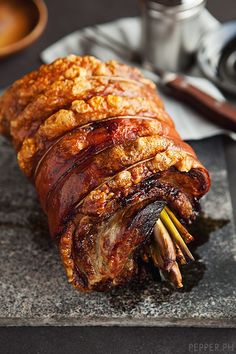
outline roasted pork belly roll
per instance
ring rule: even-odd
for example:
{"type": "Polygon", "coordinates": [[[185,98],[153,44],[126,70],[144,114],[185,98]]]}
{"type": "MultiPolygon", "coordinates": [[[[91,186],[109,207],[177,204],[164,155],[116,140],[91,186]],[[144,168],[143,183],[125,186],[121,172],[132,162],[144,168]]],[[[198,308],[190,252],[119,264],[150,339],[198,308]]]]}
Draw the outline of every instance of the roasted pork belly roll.
{"type": "Polygon", "coordinates": [[[10,87],[0,100],[0,129],[6,136],[10,136],[17,153],[20,167],[36,187],[41,206],[48,218],[50,233],[57,243],[69,282],[82,291],[103,291],[128,282],[137,275],[141,262],[152,261],[161,272],[163,276],[179,288],[183,285],[179,266],[193,258],[186,244],[193,239],[183,224],[191,222],[196,216],[199,209],[199,199],[209,190],[210,180],[208,172],[199,161],[191,147],[180,139],[172,120],[166,112],[153,83],[145,78],[137,69],[112,61],[104,63],[92,57],[82,57],[70,56],[41,67],[36,71],[25,76],[10,87]]]}

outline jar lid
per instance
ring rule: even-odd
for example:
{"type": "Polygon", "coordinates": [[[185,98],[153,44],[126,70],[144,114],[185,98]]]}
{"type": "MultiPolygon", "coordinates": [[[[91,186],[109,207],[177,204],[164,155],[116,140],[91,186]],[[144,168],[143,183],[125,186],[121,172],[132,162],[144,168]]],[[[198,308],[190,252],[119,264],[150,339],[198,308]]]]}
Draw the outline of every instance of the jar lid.
{"type": "Polygon", "coordinates": [[[206,0],[146,0],[148,8],[159,11],[164,11],[168,13],[179,12],[190,10],[191,10],[201,5],[205,4],[206,0]]]}

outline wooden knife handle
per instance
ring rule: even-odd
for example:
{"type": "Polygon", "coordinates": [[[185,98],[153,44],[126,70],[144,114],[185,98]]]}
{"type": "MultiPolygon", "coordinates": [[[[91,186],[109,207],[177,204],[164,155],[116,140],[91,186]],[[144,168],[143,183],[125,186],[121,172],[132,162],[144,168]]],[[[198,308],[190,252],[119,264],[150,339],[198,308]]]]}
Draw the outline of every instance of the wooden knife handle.
{"type": "Polygon", "coordinates": [[[236,108],[229,104],[225,101],[220,101],[205,93],[195,86],[189,83],[185,78],[181,76],[177,76],[176,78],[166,83],[166,86],[169,90],[172,96],[183,101],[189,105],[202,114],[211,121],[221,126],[226,129],[236,132],[236,108]]]}

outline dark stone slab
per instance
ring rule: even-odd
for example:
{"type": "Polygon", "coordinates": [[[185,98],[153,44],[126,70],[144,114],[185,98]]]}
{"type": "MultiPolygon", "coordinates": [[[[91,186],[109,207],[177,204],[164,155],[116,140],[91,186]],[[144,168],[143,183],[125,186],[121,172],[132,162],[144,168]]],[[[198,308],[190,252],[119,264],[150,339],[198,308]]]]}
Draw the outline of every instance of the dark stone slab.
{"type": "Polygon", "coordinates": [[[236,242],[223,148],[220,138],[209,139],[193,144],[201,160],[209,168],[212,178],[212,190],[202,201],[202,207],[204,214],[193,228],[193,232],[200,237],[199,246],[192,246],[197,262],[184,267],[185,286],[182,290],[174,291],[172,287],[151,277],[140,283],[133,283],[126,287],[106,293],[81,294],[68,285],[57,251],[49,237],[46,220],[41,212],[34,189],[18,169],[14,154],[8,142],[1,138],[0,145],[0,265],[1,272],[0,293],[0,325],[109,325],[116,324],[120,325],[191,326],[211,326],[222,327],[235,326],[236,322],[235,299],[236,283],[235,270],[236,242]]]}

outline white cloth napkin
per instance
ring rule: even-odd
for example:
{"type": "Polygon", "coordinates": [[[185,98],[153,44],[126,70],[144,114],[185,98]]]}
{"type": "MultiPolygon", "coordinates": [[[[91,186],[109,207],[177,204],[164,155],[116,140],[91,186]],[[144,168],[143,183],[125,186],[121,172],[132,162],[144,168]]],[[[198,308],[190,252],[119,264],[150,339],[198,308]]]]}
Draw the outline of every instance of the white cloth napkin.
{"type": "MultiPolygon", "coordinates": [[[[103,60],[117,59],[122,61],[129,62],[131,53],[139,51],[141,32],[141,23],[139,18],[124,18],[112,22],[82,29],[70,34],[56,42],[41,53],[41,58],[45,63],[49,63],[59,57],[63,57],[69,54],[83,55],[88,54],[93,55],[103,60]]],[[[235,134],[222,129],[218,126],[209,122],[202,116],[189,108],[184,104],[164,95],[161,91],[160,94],[163,98],[167,110],[174,120],[177,129],[182,138],[186,140],[194,140],[209,137],[220,134],[227,134],[234,138],[235,134]]],[[[198,69],[194,68],[193,72],[195,76],[188,76],[188,80],[216,98],[223,100],[225,99],[219,90],[208,80],[200,76],[198,69]]],[[[202,30],[202,35],[207,31],[215,28],[221,24],[205,9],[201,16],[202,30]]]]}

